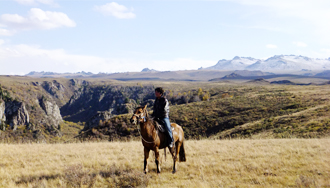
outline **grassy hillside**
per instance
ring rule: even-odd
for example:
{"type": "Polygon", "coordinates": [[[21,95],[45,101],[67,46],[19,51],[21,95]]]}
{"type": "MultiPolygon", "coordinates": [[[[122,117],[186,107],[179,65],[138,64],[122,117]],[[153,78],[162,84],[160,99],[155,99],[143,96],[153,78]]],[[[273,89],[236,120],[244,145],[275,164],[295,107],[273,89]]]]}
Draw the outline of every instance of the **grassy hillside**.
{"type": "Polygon", "coordinates": [[[30,129],[25,126],[19,126],[17,130],[14,131],[9,129],[5,131],[0,131],[0,143],[55,143],[76,142],[75,136],[77,136],[84,127],[82,123],[77,123],[64,121],[60,126],[59,132],[60,130],[60,136],[55,135],[45,127],[41,126],[34,130],[30,129]]]}
{"type": "MultiPolygon", "coordinates": [[[[193,91],[183,93],[178,97],[181,92],[177,92],[173,97],[169,97],[170,101],[179,102],[178,104],[172,104],[170,108],[170,120],[182,126],[187,139],[199,139],[208,137],[217,138],[313,138],[330,137],[330,115],[329,111],[330,105],[329,96],[330,90],[330,86],[299,86],[265,85],[261,86],[253,85],[238,85],[218,85],[218,87],[207,85],[202,89],[195,90],[195,95],[199,90],[201,94],[198,102],[194,102],[187,100],[182,105],[182,97],[194,96],[193,91]],[[209,96],[203,101],[205,95],[209,96]]],[[[101,123],[100,126],[86,132],[78,137],[85,140],[86,138],[95,139],[107,139],[114,138],[127,140],[138,136],[138,132],[137,127],[131,125],[128,120],[132,114],[117,116],[106,122],[101,123]]]]}
{"type": "Polygon", "coordinates": [[[30,116],[30,124],[26,126],[19,126],[17,131],[8,130],[0,132],[0,138],[2,142],[23,142],[40,141],[52,143],[59,142],[75,141],[74,137],[85,140],[135,140],[138,136],[138,130],[136,126],[131,125],[128,121],[135,106],[148,104],[151,113],[154,98],[153,93],[154,88],[160,86],[164,87],[166,91],[166,96],[170,102],[170,119],[183,127],[187,139],[197,139],[209,137],[216,138],[314,138],[329,137],[329,131],[330,85],[275,85],[240,81],[212,82],[175,82],[145,81],[141,82],[104,80],[97,78],[90,78],[86,80],[79,80],[60,78],[56,79],[1,76],[0,81],[2,89],[6,95],[6,100],[17,100],[25,103],[30,116]],[[54,102],[61,108],[61,113],[65,121],[60,126],[59,130],[50,130],[42,115],[43,111],[38,102],[43,96],[54,102]],[[108,122],[98,122],[95,128],[79,133],[86,123],[97,111],[111,111],[113,117],[108,122]]]}
{"type": "Polygon", "coordinates": [[[329,124],[330,116],[329,112],[330,102],[329,100],[330,86],[240,86],[231,87],[226,90],[219,88],[214,88],[210,89],[211,98],[207,101],[191,103],[185,105],[173,106],[171,109],[171,120],[183,126],[187,137],[197,138],[218,135],[217,138],[241,137],[251,137],[256,134],[265,133],[262,138],[313,137],[322,137],[330,135],[330,128],[329,124]]]}
{"type": "Polygon", "coordinates": [[[171,172],[172,162],[168,153],[166,162],[161,150],[161,175],[156,175],[156,167],[153,153],[149,159],[149,175],[143,175],[143,148],[141,142],[116,142],[53,144],[0,144],[0,187],[121,187],[330,187],[330,160],[329,139],[282,139],[246,140],[191,140],[185,142],[185,147],[187,162],[178,164],[178,171],[174,176],[171,172]]]}

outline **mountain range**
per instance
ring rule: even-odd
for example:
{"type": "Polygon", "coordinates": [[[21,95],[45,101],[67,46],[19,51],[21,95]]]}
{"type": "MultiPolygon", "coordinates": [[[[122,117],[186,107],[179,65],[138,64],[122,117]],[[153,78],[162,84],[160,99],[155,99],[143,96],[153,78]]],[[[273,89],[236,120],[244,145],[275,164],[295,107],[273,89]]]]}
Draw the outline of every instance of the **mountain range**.
{"type": "Polygon", "coordinates": [[[248,57],[240,57],[236,56],[231,60],[221,59],[216,65],[209,67],[203,69],[212,70],[255,70],[275,72],[282,71],[311,71],[315,70],[319,71],[326,70],[330,69],[330,58],[327,59],[311,58],[305,56],[289,55],[276,55],[265,60],[248,57]]]}
{"type": "Polygon", "coordinates": [[[90,72],[65,73],[43,72],[31,72],[25,76],[39,78],[47,77],[50,78],[58,78],[62,77],[69,78],[103,78],[123,81],[138,80],[153,80],[186,81],[204,81],[220,79],[224,77],[227,79],[238,79],[238,77],[232,77],[232,73],[238,74],[246,79],[255,79],[259,77],[267,79],[284,75],[288,76],[292,75],[297,76],[321,78],[330,78],[330,58],[327,59],[311,58],[303,56],[291,55],[276,55],[265,60],[252,58],[253,57],[235,57],[231,60],[227,60],[223,59],[213,66],[199,69],[197,70],[171,71],[158,71],[154,69],[145,68],[139,72],[108,73],[102,73],[94,74],[90,72]]]}

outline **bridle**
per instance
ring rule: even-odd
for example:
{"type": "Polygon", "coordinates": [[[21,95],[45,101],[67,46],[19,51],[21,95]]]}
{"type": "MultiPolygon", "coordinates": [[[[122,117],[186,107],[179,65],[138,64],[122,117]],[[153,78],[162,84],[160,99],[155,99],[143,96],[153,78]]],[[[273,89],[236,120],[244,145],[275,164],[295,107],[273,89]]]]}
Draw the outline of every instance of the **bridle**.
{"type": "MultiPolygon", "coordinates": [[[[143,123],[146,122],[146,116],[143,114],[148,114],[145,112],[146,110],[145,108],[144,110],[140,115],[134,114],[132,115],[135,116],[137,119],[138,123],[136,124],[140,124],[141,120],[140,122],[140,119],[143,119],[143,123]],[[143,115],[145,116],[142,116],[143,115]]],[[[147,143],[155,143],[156,140],[152,142],[146,141],[143,137],[139,128],[138,126],[138,130],[143,141],[147,143]]],[[[157,138],[159,139],[158,136],[157,138]]]]}
{"type": "Polygon", "coordinates": [[[140,123],[140,119],[143,119],[143,122],[146,122],[146,117],[144,116],[141,117],[141,115],[133,114],[133,117],[134,115],[137,119],[139,124],[140,123]]]}

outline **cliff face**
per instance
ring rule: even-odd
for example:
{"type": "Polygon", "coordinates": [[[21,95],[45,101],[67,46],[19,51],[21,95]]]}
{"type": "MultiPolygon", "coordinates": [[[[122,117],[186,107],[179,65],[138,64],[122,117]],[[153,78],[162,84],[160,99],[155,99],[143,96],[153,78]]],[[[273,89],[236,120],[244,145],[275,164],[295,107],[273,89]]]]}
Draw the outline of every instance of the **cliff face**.
{"type": "Polygon", "coordinates": [[[47,131],[52,135],[61,135],[58,134],[60,127],[59,125],[63,122],[59,107],[62,106],[68,102],[74,91],[80,87],[79,81],[64,79],[53,80],[48,78],[42,79],[32,79],[25,77],[13,77],[9,76],[5,77],[0,77],[0,130],[5,131],[8,129],[16,131],[19,126],[25,126],[21,130],[29,129],[32,131],[40,131],[42,132],[47,131]],[[57,132],[54,134],[51,132],[57,132]]]}
{"type": "Polygon", "coordinates": [[[99,126],[100,123],[107,121],[116,115],[132,113],[136,107],[154,99],[154,86],[131,85],[127,86],[118,84],[116,85],[111,82],[95,81],[91,82],[77,79],[67,79],[63,78],[57,79],[48,78],[32,79],[24,77],[4,77],[0,76],[0,136],[0,140],[5,137],[20,138],[29,136],[28,139],[43,140],[52,137],[62,137],[61,128],[67,124],[63,120],[75,122],[85,122],[84,130],[99,126]]]}
{"type": "Polygon", "coordinates": [[[87,121],[83,130],[87,130],[91,128],[97,127],[98,126],[104,121],[105,121],[109,120],[112,116],[111,112],[105,111],[100,111],[98,112],[87,121]]]}
{"type": "Polygon", "coordinates": [[[100,121],[108,120],[116,115],[130,113],[138,106],[143,104],[147,104],[150,100],[154,99],[154,85],[148,85],[144,86],[140,85],[131,86],[101,82],[93,82],[77,79],[53,79],[49,78],[28,80],[30,79],[22,77],[5,78],[0,76],[0,109],[0,123],[5,125],[0,128],[9,128],[15,131],[18,126],[25,125],[27,129],[36,130],[45,130],[50,132],[60,130],[60,124],[63,123],[63,116],[66,121],[79,122],[86,122],[85,129],[89,129],[98,125],[100,121]]]}
{"type": "Polygon", "coordinates": [[[55,128],[58,129],[61,122],[62,123],[63,121],[62,116],[61,116],[59,107],[58,106],[55,102],[51,102],[45,99],[46,98],[41,98],[39,101],[39,103],[40,107],[44,110],[46,118],[47,119],[48,119],[49,124],[55,128]]]}
{"type": "Polygon", "coordinates": [[[5,113],[7,124],[9,124],[12,129],[15,130],[17,129],[17,126],[22,125],[29,125],[29,115],[28,111],[27,111],[24,103],[22,102],[15,101],[5,102],[5,113]]]}
{"type": "Polygon", "coordinates": [[[133,113],[133,111],[140,103],[149,99],[154,98],[154,90],[153,86],[144,86],[146,87],[134,86],[127,87],[121,86],[85,86],[76,91],[67,104],[61,108],[61,114],[66,117],[65,120],[70,121],[84,121],[82,122],[91,121],[95,121],[90,119],[100,111],[106,111],[110,116],[128,113],[133,113]]]}
{"type": "Polygon", "coordinates": [[[85,85],[89,83],[87,81],[72,79],[66,81],[67,84],[65,85],[56,80],[48,81],[44,81],[40,83],[36,83],[39,84],[37,85],[43,88],[48,94],[49,97],[56,102],[57,105],[61,107],[62,106],[66,104],[71,97],[73,95],[74,91],[78,90],[82,85],[85,85]]]}
{"type": "Polygon", "coordinates": [[[5,108],[5,102],[2,100],[0,100],[0,130],[4,131],[6,126],[5,123],[6,123],[5,108]]]}

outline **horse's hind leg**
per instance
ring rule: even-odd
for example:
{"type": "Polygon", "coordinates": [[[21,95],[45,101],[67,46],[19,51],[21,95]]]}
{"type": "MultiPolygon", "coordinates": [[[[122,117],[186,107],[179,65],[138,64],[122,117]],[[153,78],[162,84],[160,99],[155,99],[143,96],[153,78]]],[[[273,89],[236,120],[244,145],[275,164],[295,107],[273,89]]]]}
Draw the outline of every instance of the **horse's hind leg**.
{"type": "Polygon", "coordinates": [[[157,169],[157,171],[158,175],[161,171],[159,162],[160,160],[159,161],[160,157],[159,150],[157,147],[155,150],[155,161],[157,169]]]}
{"type": "Polygon", "coordinates": [[[177,169],[177,162],[178,156],[180,149],[182,143],[178,141],[175,143],[175,149],[173,155],[172,153],[173,159],[173,170],[172,172],[173,174],[176,173],[177,169]]]}
{"type": "Polygon", "coordinates": [[[144,173],[147,174],[148,172],[148,164],[149,152],[150,150],[146,148],[144,148],[144,173]]]}

